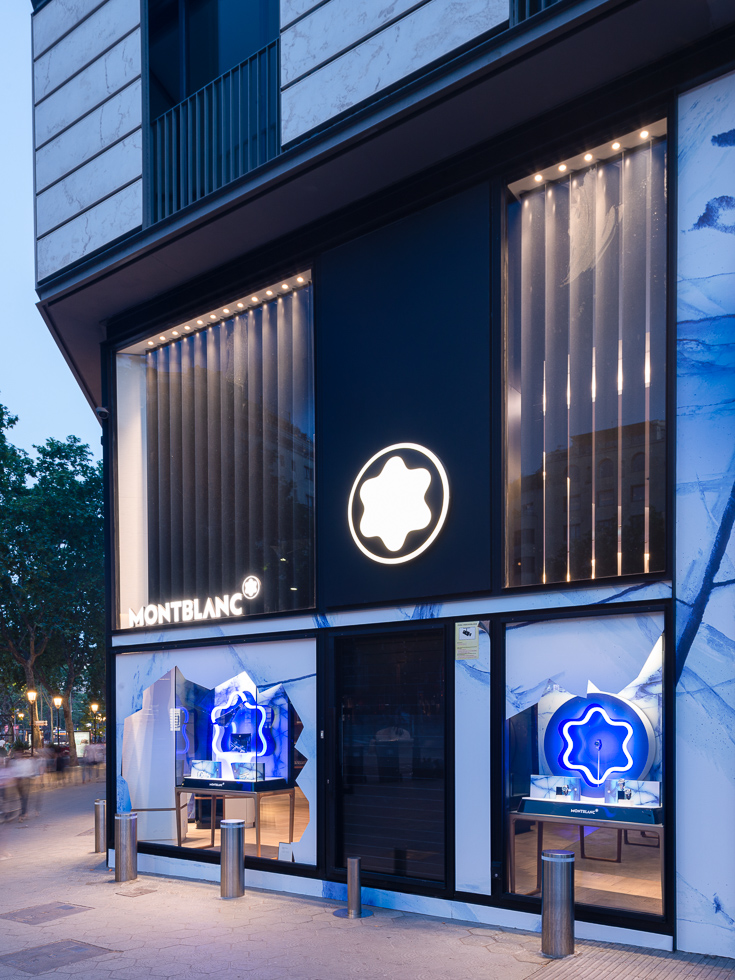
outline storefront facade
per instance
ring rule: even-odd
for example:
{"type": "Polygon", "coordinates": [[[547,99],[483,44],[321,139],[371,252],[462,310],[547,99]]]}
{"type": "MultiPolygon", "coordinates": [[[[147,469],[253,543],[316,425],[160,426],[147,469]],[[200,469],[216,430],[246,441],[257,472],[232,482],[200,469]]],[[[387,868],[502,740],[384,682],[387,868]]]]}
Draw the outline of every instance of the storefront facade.
{"type": "MultiPolygon", "coordinates": [[[[117,296],[101,347],[109,521],[109,719],[115,718],[107,798],[138,814],[140,870],[218,880],[220,818],[246,819],[246,882],[253,886],[342,899],[347,857],[361,856],[366,903],[523,928],[539,928],[538,854],[542,845],[574,849],[579,936],[735,956],[735,849],[725,820],[702,824],[703,786],[710,814],[732,812],[733,617],[733,396],[735,75],[723,39],[709,38],[573,100],[454,152],[339,207],[320,208],[317,171],[312,214],[268,244],[229,245],[177,292],[154,283],[168,273],[152,253],[136,267],[150,278],[137,304],[117,296]]],[[[283,130],[297,151],[296,92],[315,75],[294,73],[282,87],[283,130]]],[[[169,243],[185,239],[193,210],[168,226],[169,243]]]]}

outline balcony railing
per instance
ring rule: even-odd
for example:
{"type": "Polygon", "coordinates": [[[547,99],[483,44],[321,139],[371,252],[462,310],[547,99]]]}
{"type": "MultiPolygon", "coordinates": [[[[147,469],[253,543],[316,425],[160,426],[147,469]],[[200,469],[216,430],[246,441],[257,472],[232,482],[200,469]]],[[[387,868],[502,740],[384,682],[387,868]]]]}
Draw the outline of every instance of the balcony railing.
{"type": "Polygon", "coordinates": [[[152,196],[151,221],[156,222],[215,191],[275,157],[280,151],[279,98],[279,41],[276,40],[241,64],[222,75],[152,122],[152,196]]]}
{"type": "Polygon", "coordinates": [[[560,0],[510,0],[510,27],[527,20],[534,15],[556,4],[560,0]]]}

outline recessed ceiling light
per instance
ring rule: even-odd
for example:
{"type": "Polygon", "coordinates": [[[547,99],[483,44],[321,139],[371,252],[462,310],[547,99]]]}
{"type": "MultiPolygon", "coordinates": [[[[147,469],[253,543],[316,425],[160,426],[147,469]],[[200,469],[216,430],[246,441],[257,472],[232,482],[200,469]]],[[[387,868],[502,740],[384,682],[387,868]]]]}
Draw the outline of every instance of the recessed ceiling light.
{"type": "Polygon", "coordinates": [[[210,320],[214,321],[217,319],[216,315],[212,314],[209,315],[210,319],[210,320]]]}
{"type": "Polygon", "coordinates": [[[223,308],[223,313],[225,314],[229,314],[230,312],[231,311],[227,308],[223,308]]]}
{"type": "Polygon", "coordinates": [[[256,296],[252,296],[251,299],[252,302],[259,302],[259,298],[256,296]]]}
{"type": "Polygon", "coordinates": [[[533,177],[536,182],[540,182],[544,179],[543,178],[541,174],[537,174],[533,177]]]}
{"type": "Polygon", "coordinates": [[[560,164],[557,169],[561,172],[565,172],[567,169],[567,165],[565,164],[560,164]]]}
{"type": "Polygon", "coordinates": [[[612,149],[615,150],[619,150],[621,145],[620,142],[616,141],[612,143],[612,149]]]}
{"type": "Polygon", "coordinates": [[[640,138],[643,139],[647,139],[649,136],[649,132],[646,130],[644,130],[640,132],[640,138]]]}
{"type": "Polygon", "coordinates": [[[287,290],[290,288],[288,283],[283,283],[281,287],[282,289],[287,290]]]}
{"type": "Polygon", "coordinates": [[[178,337],[179,336],[179,332],[175,330],[171,332],[174,337],[178,337]]]}
{"type": "Polygon", "coordinates": [[[154,346],[154,345],[153,341],[148,341],[148,346],[154,346]]]}
{"type": "Polygon", "coordinates": [[[297,282],[302,283],[304,282],[304,278],[302,276],[298,276],[300,277],[297,277],[297,282]]]}
{"type": "Polygon", "coordinates": [[[167,338],[163,335],[162,334],[159,338],[160,341],[165,341],[166,339],[167,338]]]}
{"type": "Polygon", "coordinates": [[[244,305],[242,302],[238,302],[237,305],[238,308],[242,309],[244,305]]]}
{"type": "Polygon", "coordinates": [[[587,153],[584,155],[584,159],[587,163],[588,162],[592,161],[593,157],[592,153],[587,153]]]}
{"type": "Polygon", "coordinates": [[[266,293],[266,295],[271,296],[273,295],[273,291],[271,290],[267,290],[266,293]]]}
{"type": "Polygon", "coordinates": [[[197,322],[198,325],[203,325],[204,321],[200,319],[198,319],[197,322]]]}
{"type": "Polygon", "coordinates": [[[189,325],[185,325],[184,329],[187,331],[191,329],[189,325]]]}

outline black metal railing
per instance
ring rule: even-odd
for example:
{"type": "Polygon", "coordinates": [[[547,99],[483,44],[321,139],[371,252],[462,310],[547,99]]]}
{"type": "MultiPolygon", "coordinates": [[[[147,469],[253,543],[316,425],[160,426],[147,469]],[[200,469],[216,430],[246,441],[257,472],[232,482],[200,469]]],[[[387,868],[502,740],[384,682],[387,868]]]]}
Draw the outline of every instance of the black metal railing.
{"type": "Polygon", "coordinates": [[[275,157],[280,151],[279,98],[279,41],[276,40],[238,66],[225,73],[152,122],[152,194],[151,221],[156,222],[200,199],[275,157]]]}
{"type": "Polygon", "coordinates": [[[527,20],[534,15],[560,2],[560,0],[510,0],[510,27],[527,20]]]}

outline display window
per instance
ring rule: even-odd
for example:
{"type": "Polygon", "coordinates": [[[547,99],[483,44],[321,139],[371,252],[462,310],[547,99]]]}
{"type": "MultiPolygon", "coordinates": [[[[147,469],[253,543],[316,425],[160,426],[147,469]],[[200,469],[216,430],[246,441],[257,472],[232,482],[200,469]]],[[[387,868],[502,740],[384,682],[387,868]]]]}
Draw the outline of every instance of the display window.
{"type": "Polygon", "coordinates": [[[588,905],[663,915],[664,828],[663,687],[664,629],[663,613],[647,613],[513,623],[506,626],[505,801],[507,891],[532,897],[540,894],[542,848],[562,848],[575,854],[575,901],[588,905]]]}
{"type": "Polygon", "coordinates": [[[116,488],[118,627],[128,629],[238,618],[256,613],[289,611],[314,606],[314,419],[311,286],[308,272],[273,284],[127,347],[117,355],[116,488]]]}
{"type": "Polygon", "coordinates": [[[245,821],[245,856],[306,864],[316,864],[316,686],[315,641],[296,640],[218,648],[121,655],[117,658],[118,717],[122,734],[118,752],[118,809],[138,812],[138,841],[174,845],[189,851],[220,851],[219,821],[237,817],[245,821]]]}
{"type": "Polygon", "coordinates": [[[666,471],[666,123],[660,120],[522,178],[509,186],[507,214],[506,450],[506,581],[507,586],[542,584],[665,571],[666,471]]]}

